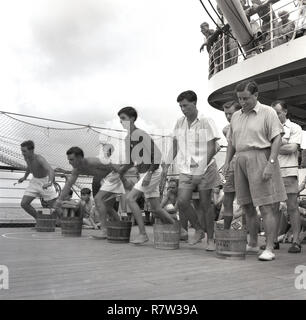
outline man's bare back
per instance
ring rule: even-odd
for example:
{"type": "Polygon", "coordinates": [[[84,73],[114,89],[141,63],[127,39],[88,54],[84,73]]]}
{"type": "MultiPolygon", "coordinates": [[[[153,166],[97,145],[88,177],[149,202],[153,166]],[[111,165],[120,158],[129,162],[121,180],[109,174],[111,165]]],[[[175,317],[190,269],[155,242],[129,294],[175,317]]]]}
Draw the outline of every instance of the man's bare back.
{"type": "Polygon", "coordinates": [[[102,164],[98,158],[84,158],[82,164],[78,167],[73,170],[74,173],[74,170],[79,175],[100,176],[104,176],[104,177],[113,171],[113,167],[109,164],[102,164]]]}

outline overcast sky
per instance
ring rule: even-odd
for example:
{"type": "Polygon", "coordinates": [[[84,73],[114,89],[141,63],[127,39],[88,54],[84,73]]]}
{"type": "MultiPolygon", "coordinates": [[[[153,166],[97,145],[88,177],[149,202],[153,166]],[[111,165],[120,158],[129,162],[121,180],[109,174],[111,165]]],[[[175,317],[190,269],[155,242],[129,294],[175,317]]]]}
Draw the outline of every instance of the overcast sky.
{"type": "Polygon", "coordinates": [[[199,100],[198,107],[201,112],[216,119],[221,129],[226,123],[223,114],[210,107],[207,102],[207,52],[200,53],[199,49],[203,41],[199,25],[208,18],[198,0],[43,0],[0,0],[0,47],[2,59],[0,61],[0,110],[10,111],[33,115],[89,124],[107,125],[120,128],[116,114],[119,108],[130,105],[137,109],[141,118],[139,123],[149,130],[160,128],[172,129],[177,118],[181,115],[176,98],[181,91],[192,89],[198,94],[199,100]]]}

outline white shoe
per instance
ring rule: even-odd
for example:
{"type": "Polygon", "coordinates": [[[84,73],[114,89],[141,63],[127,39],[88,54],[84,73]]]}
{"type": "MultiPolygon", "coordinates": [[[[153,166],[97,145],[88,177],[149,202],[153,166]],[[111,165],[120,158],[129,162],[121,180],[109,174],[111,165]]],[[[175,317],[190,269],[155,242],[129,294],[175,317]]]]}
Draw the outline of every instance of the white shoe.
{"type": "Polygon", "coordinates": [[[269,250],[264,250],[266,251],[263,251],[261,255],[258,258],[259,260],[264,261],[271,261],[275,259],[275,254],[273,252],[269,250]]]}
{"type": "Polygon", "coordinates": [[[135,244],[144,244],[144,243],[149,241],[149,239],[147,235],[148,234],[138,234],[134,239],[130,241],[130,243],[135,244]]]}
{"type": "Polygon", "coordinates": [[[206,247],[206,251],[207,251],[211,252],[216,250],[216,246],[213,240],[212,240],[208,242],[206,247]]]}
{"type": "Polygon", "coordinates": [[[247,243],[246,248],[246,254],[249,255],[256,255],[258,254],[260,249],[259,250],[259,246],[254,247],[250,246],[247,243]]]}

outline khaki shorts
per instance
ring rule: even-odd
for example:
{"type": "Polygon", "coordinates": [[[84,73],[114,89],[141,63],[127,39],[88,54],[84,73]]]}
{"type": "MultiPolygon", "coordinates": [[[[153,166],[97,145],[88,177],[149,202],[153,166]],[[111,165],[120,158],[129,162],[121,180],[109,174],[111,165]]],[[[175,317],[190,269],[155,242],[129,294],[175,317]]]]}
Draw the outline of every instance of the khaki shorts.
{"type": "Polygon", "coordinates": [[[235,182],[237,201],[239,205],[244,205],[252,203],[255,206],[259,206],[271,204],[287,200],[286,193],[278,162],[276,159],[274,166],[274,171],[271,179],[265,182],[262,178],[263,172],[268,162],[270,149],[265,149],[261,150],[257,149],[258,150],[250,150],[238,153],[236,156],[236,162],[234,175],[235,177],[235,182]]]}
{"type": "Polygon", "coordinates": [[[299,190],[298,184],[298,180],[297,176],[289,176],[287,177],[283,177],[283,180],[285,188],[287,194],[298,194],[299,190]]]}
{"type": "Polygon", "coordinates": [[[192,190],[194,190],[196,186],[198,187],[198,191],[207,190],[213,189],[213,188],[218,186],[221,185],[221,179],[219,174],[218,171],[216,162],[214,161],[207,169],[205,173],[202,175],[196,175],[180,174],[179,179],[179,189],[192,190]]]}
{"type": "Polygon", "coordinates": [[[141,173],[140,176],[140,180],[135,184],[133,188],[143,193],[144,193],[145,198],[149,199],[150,198],[159,198],[160,194],[159,187],[161,179],[161,169],[159,168],[152,174],[151,181],[149,185],[144,187],[143,185],[142,187],[142,183],[146,174],[147,173],[141,173]]]}
{"type": "Polygon", "coordinates": [[[33,198],[42,197],[46,202],[53,200],[57,198],[57,194],[54,186],[53,185],[47,189],[43,189],[43,185],[48,183],[49,181],[49,177],[39,178],[37,178],[33,177],[30,181],[28,186],[26,190],[25,191],[24,196],[35,197],[33,198]]]}
{"type": "Polygon", "coordinates": [[[235,192],[234,172],[235,165],[236,159],[236,157],[235,156],[230,163],[229,169],[225,175],[225,184],[224,182],[223,188],[224,192],[232,193],[235,192]]]}

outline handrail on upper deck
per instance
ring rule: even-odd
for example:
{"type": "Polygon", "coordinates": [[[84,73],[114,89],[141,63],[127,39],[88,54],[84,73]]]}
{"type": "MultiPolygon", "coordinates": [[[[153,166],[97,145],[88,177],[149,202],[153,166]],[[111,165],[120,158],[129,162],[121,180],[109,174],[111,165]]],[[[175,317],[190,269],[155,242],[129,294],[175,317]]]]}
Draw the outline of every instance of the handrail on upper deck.
{"type": "Polygon", "coordinates": [[[256,36],[254,34],[254,47],[249,50],[245,50],[239,53],[238,48],[242,48],[241,47],[237,40],[227,33],[221,33],[218,40],[214,42],[209,52],[209,78],[220,71],[262,52],[267,51],[283,43],[278,42],[285,37],[290,38],[285,42],[293,41],[296,37],[296,35],[299,30],[306,29],[306,5],[303,5],[300,1],[297,6],[295,1],[293,0],[275,9],[271,3],[269,13],[268,13],[254,20],[251,20],[254,15],[250,17],[250,23],[261,27],[263,26],[262,19],[268,15],[270,15],[270,26],[266,31],[261,29],[260,35],[256,36]],[[281,11],[288,6],[292,7],[294,5],[294,9],[287,10],[289,14],[297,14],[297,17],[291,19],[284,26],[291,23],[295,24],[294,30],[291,30],[284,34],[276,34],[280,28],[279,24],[279,17],[275,14],[281,11]],[[229,44],[233,47],[228,49],[229,44]]]}

